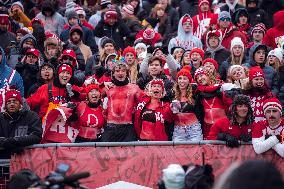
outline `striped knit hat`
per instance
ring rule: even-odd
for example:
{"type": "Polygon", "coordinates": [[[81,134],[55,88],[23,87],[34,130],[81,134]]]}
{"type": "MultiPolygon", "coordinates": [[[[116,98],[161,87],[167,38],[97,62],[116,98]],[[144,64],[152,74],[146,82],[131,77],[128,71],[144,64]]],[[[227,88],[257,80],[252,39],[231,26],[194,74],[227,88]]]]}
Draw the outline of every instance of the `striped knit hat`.
{"type": "Polygon", "coordinates": [[[128,14],[130,15],[134,15],[134,9],[132,5],[128,4],[128,5],[123,6],[122,10],[128,14]]]}
{"type": "Polygon", "coordinates": [[[282,112],[282,106],[280,102],[277,98],[273,97],[275,98],[270,98],[264,101],[263,106],[263,110],[265,114],[267,110],[271,108],[276,109],[281,112],[282,112]]]}

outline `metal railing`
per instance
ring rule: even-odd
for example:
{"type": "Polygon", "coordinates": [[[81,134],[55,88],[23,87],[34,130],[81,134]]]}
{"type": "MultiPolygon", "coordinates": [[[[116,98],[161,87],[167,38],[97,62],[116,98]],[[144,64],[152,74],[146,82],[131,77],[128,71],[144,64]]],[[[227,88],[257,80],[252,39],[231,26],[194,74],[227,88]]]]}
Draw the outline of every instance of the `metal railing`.
{"type": "Polygon", "coordinates": [[[1,160],[0,158],[0,189],[5,189],[7,188],[8,180],[9,182],[9,177],[10,171],[9,173],[10,165],[10,160],[8,159],[3,159],[1,160]]]}

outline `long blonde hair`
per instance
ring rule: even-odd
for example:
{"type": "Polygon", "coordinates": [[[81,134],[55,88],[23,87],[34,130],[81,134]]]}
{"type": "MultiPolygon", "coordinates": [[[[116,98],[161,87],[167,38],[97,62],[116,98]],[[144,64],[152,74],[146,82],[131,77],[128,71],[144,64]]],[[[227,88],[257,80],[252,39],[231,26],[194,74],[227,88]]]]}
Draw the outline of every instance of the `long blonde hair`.
{"type": "MultiPolygon", "coordinates": [[[[196,104],[195,103],[194,99],[193,98],[192,87],[190,83],[189,83],[188,87],[187,85],[186,94],[187,102],[192,105],[196,104]]],[[[181,91],[179,86],[177,82],[174,85],[173,89],[174,97],[175,100],[181,100],[181,91]]]]}
{"type": "Polygon", "coordinates": [[[129,75],[130,83],[136,83],[138,75],[138,71],[137,66],[138,64],[136,58],[134,62],[132,65],[128,65],[129,69],[129,75]]]}

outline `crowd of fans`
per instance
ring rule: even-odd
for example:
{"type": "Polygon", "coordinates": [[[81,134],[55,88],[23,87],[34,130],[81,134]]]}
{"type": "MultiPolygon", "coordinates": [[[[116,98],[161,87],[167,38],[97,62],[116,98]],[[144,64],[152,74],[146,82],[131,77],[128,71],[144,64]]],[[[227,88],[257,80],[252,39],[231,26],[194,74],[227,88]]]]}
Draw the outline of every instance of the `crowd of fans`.
{"type": "Polygon", "coordinates": [[[60,1],[56,0],[14,1],[0,1],[0,93],[1,112],[0,117],[0,157],[18,151],[24,146],[39,143],[104,142],[151,141],[186,141],[217,140],[225,141],[229,147],[238,147],[241,141],[252,143],[256,153],[262,153],[273,148],[280,156],[284,157],[284,121],[282,117],[284,101],[284,68],[283,64],[284,42],[284,0],[228,0],[224,1],[210,0],[145,0],[112,1],[108,0],[94,1],[60,1]]]}

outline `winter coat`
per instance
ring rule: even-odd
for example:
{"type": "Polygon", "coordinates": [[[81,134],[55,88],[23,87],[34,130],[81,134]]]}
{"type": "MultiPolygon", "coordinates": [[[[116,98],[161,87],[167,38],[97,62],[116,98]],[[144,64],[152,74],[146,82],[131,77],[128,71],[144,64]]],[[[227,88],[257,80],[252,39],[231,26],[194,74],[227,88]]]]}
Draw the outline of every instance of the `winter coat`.
{"type": "MultiPolygon", "coordinates": [[[[155,109],[155,118],[156,118],[155,122],[154,135],[154,139],[150,139],[150,140],[157,141],[165,141],[169,140],[169,137],[166,131],[167,131],[169,126],[168,123],[174,122],[173,121],[173,116],[172,112],[170,108],[170,104],[165,102],[160,102],[160,106],[155,109]]],[[[140,134],[143,129],[142,120],[141,121],[142,112],[151,101],[151,97],[144,95],[146,96],[142,96],[138,101],[138,104],[135,113],[135,129],[138,136],[140,138],[140,134]]]]}
{"type": "Polygon", "coordinates": [[[235,125],[231,124],[230,120],[227,117],[219,119],[211,128],[210,131],[208,138],[208,140],[217,140],[218,138],[218,134],[220,133],[224,133],[229,134],[238,139],[240,139],[240,135],[244,134],[249,135],[247,134],[251,134],[252,130],[252,124],[248,125],[240,124],[242,125],[235,125]]]}
{"type": "Polygon", "coordinates": [[[36,18],[40,19],[43,23],[44,27],[45,30],[55,34],[58,36],[60,35],[63,30],[63,29],[65,22],[64,18],[57,12],[55,10],[53,6],[51,1],[44,1],[42,5],[42,10],[37,16],[36,14],[36,18]],[[52,13],[50,17],[46,17],[44,13],[48,10],[52,12],[52,13]]]}
{"type": "Polygon", "coordinates": [[[131,32],[130,30],[124,22],[120,19],[112,26],[104,22],[103,18],[97,25],[94,31],[93,31],[95,36],[100,38],[105,36],[114,40],[116,45],[120,48],[123,49],[125,48],[125,44],[124,40],[131,32]]]}
{"type": "Polygon", "coordinates": [[[85,65],[87,61],[92,55],[92,52],[89,46],[85,45],[82,41],[78,44],[78,46],[83,55],[85,61],[85,65]]]}
{"type": "Polygon", "coordinates": [[[186,50],[190,50],[194,47],[197,47],[202,49],[202,45],[201,41],[197,37],[193,35],[193,29],[191,32],[187,33],[185,33],[184,28],[183,30],[182,23],[183,17],[179,20],[178,31],[177,37],[171,39],[168,46],[168,52],[171,53],[172,48],[177,47],[181,47],[185,49],[186,50]]]}
{"type": "MultiPolygon", "coordinates": [[[[245,8],[245,7],[239,4],[236,4],[234,8],[234,11],[230,10],[229,6],[226,4],[221,7],[220,8],[220,12],[225,11],[229,12],[232,18],[234,12],[239,9],[241,8],[245,8]]],[[[237,1],[239,0],[234,0],[237,1]]]]}
{"type": "Polygon", "coordinates": [[[135,39],[136,36],[139,31],[142,30],[142,27],[138,19],[134,17],[135,18],[131,18],[124,20],[124,22],[130,30],[130,34],[128,35],[126,39],[125,46],[133,46],[135,39]]]}
{"type": "Polygon", "coordinates": [[[7,31],[6,32],[0,31],[0,42],[1,40],[0,47],[3,48],[5,51],[7,47],[11,45],[11,41],[16,41],[16,37],[14,33],[7,31]]]}
{"type": "Polygon", "coordinates": [[[178,26],[179,20],[179,15],[176,9],[169,5],[166,8],[165,12],[167,15],[167,20],[168,18],[167,23],[171,26],[169,26],[171,30],[170,29],[169,33],[175,33],[173,32],[177,31],[179,24],[178,26]]]}
{"type": "Polygon", "coordinates": [[[230,55],[230,51],[229,51],[224,48],[222,48],[216,51],[214,51],[214,53],[207,50],[204,55],[205,60],[207,58],[211,58],[215,59],[218,63],[219,66],[218,69],[219,74],[220,72],[222,62],[224,62],[230,55]]]}
{"type": "MultiPolygon", "coordinates": [[[[84,44],[90,47],[93,53],[96,53],[98,51],[94,37],[93,33],[90,29],[86,27],[81,25],[80,27],[82,28],[83,32],[83,36],[82,40],[84,44]]],[[[60,39],[64,42],[68,41],[69,39],[69,35],[70,37],[69,33],[72,26],[69,25],[69,28],[62,31],[60,35],[60,39]]]]}
{"type": "Polygon", "coordinates": [[[179,16],[181,17],[185,15],[185,14],[189,14],[192,17],[198,14],[198,0],[182,0],[180,3],[179,12],[179,16]]]}
{"type": "Polygon", "coordinates": [[[271,21],[267,18],[269,18],[267,14],[268,13],[264,11],[264,10],[257,7],[258,8],[253,9],[247,8],[249,16],[249,23],[252,27],[259,23],[263,23],[268,28],[270,28],[271,24],[271,21]]]}
{"type": "Polygon", "coordinates": [[[273,17],[274,23],[274,27],[269,29],[266,33],[264,37],[262,43],[274,49],[275,48],[277,47],[276,43],[277,43],[279,37],[280,37],[284,35],[284,18],[283,20],[284,14],[284,10],[283,10],[275,13],[273,17]]]}
{"type": "MultiPolygon", "coordinates": [[[[284,65],[282,65],[281,67],[280,65],[279,72],[279,83],[278,81],[279,86],[278,88],[279,90],[278,97],[282,105],[283,108],[284,106],[284,65]]],[[[284,108],[283,111],[284,113],[284,108]]]]}
{"type": "Polygon", "coordinates": [[[39,143],[41,139],[42,133],[42,128],[41,121],[39,117],[35,112],[25,110],[21,110],[11,116],[5,112],[0,114],[0,137],[4,137],[7,141],[0,147],[4,147],[4,150],[0,150],[0,159],[4,158],[9,159],[9,155],[16,151],[18,151],[25,147],[30,145],[39,143]]]}
{"type": "Polygon", "coordinates": [[[34,65],[21,62],[18,62],[18,63],[15,68],[22,77],[24,85],[25,93],[24,92],[24,97],[27,98],[28,96],[28,92],[31,87],[37,79],[37,75],[39,71],[39,67],[38,63],[35,63],[34,65]]]}
{"type": "Polygon", "coordinates": [[[2,56],[2,61],[0,65],[0,89],[9,86],[9,87],[13,86],[19,91],[20,91],[22,98],[24,95],[24,87],[22,78],[18,72],[7,66],[7,63],[4,50],[1,48],[0,48],[2,56]]]}
{"type": "Polygon", "coordinates": [[[269,20],[269,28],[271,28],[274,24],[275,20],[273,20],[271,19],[276,12],[284,9],[284,0],[262,0],[262,4],[261,2],[260,7],[268,16],[269,20]]]}
{"type": "Polygon", "coordinates": [[[234,37],[240,37],[242,41],[243,42],[245,47],[247,46],[247,40],[246,36],[242,32],[238,31],[238,29],[232,26],[228,28],[224,31],[222,31],[223,36],[222,45],[223,46],[227,49],[229,50],[231,45],[231,42],[234,37]]]}
{"type": "Polygon", "coordinates": [[[96,67],[99,67],[99,60],[97,56],[98,55],[93,55],[87,60],[86,64],[85,73],[86,77],[95,74],[95,71],[96,67]]]}
{"type": "MultiPolygon", "coordinates": [[[[260,65],[259,65],[263,71],[264,73],[265,79],[269,88],[273,93],[275,95],[279,94],[278,93],[278,79],[276,71],[272,67],[267,65],[264,63],[260,65]]],[[[257,44],[252,47],[251,48],[249,54],[249,58],[248,63],[245,63],[244,66],[246,66],[248,68],[255,67],[253,66],[258,66],[255,61],[253,57],[253,54],[254,56],[256,50],[259,45],[257,44]]]]}

